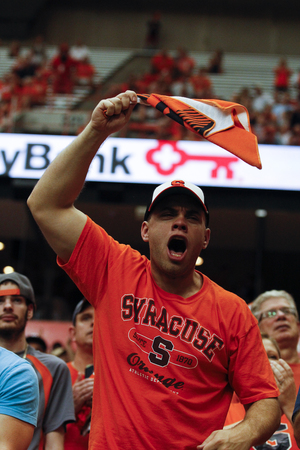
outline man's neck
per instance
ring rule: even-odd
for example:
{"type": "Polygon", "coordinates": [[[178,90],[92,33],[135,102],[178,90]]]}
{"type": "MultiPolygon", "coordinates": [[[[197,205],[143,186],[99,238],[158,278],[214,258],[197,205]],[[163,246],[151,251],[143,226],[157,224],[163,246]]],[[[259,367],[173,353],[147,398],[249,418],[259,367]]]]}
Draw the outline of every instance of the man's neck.
{"type": "Polygon", "coordinates": [[[197,293],[201,289],[203,282],[202,275],[195,271],[191,273],[190,277],[180,277],[174,276],[174,278],[167,276],[163,276],[160,272],[156,272],[152,265],[152,275],[154,280],[159,287],[168,293],[178,295],[184,298],[188,298],[197,293]]]}
{"type": "Polygon", "coordinates": [[[290,348],[286,347],[288,348],[280,348],[281,356],[281,358],[287,362],[289,364],[291,364],[300,363],[300,360],[299,355],[297,349],[290,348]]]}
{"type": "Polygon", "coordinates": [[[93,364],[93,356],[92,352],[88,352],[82,349],[78,348],[77,348],[74,359],[72,363],[76,370],[81,373],[84,373],[86,366],[93,364]]]}
{"type": "Polygon", "coordinates": [[[17,337],[8,337],[0,336],[0,347],[2,347],[15,353],[19,353],[23,351],[25,351],[27,344],[24,332],[23,334],[17,337]]]}

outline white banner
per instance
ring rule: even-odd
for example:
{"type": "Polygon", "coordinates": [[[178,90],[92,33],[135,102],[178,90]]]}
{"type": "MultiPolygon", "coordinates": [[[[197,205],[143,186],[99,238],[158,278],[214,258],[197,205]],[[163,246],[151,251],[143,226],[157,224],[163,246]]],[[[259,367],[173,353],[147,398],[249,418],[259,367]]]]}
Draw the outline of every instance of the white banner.
{"type": "MultiPolygon", "coordinates": [[[[152,139],[140,139],[108,138],[99,149],[90,167],[87,177],[87,181],[158,184],[171,179],[185,179],[198,185],[203,186],[290,190],[300,190],[300,147],[286,146],[260,145],[259,149],[263,168],[259,170],[247,164],[228,152],[215,145],[205,141],[160,141],[152,139]]],[[[35,135],[2,133],[0,137],[0,175],[13,178],[28,179],[39,179],[47,167],[60,151],[66,147],[74,138],[69,136],[35,135]]]]}

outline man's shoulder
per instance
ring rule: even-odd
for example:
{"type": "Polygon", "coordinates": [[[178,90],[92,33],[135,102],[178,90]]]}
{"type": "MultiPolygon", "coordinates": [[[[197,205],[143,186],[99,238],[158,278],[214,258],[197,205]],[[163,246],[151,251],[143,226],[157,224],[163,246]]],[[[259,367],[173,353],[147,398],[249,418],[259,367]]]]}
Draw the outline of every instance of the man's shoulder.
{"type": "Polygon", "coordinates": [[[9,364],[20,364],[20,361],[22,361],[16,354],[2,347],[0,347],[0,367],[5,367],[9,364]]]}
{"type": "Polygon", "coordinates": [[[69,370],[66,363],[61,359],[53,355],[46,353],[41,352],[37,350],[30,346],[28,346],[27,353],[28,358],[35,366],[35,360],[37,360],[51,372],[55,371],[59,369],[62,370],[69,371],[69,370]],[[31,355],[34,358],[30,358],[31,355]]]}
{"type": "Polygon", "coordinates": [[[206,276],[203,275],[203,280],[202,295],[204,295],[207,302],[209,300],[210,304],[214,306],[221,314],[226,314],[227,320],[240,318],[241,320],[245,320],[250,323],[250,321],[253,325],[256,321],[253,315],[249,306],[244,299],[243,299],[236,294],[230,291],[225,289],[212,280],[206,276]]]}
{"type": "Polygon", "coordinates": [[[3,370],[7,370],[7,371],[12,374],[12,370],[20,368],[20,370],[24,371],[25,370],[32,370],[28,364],[28,361],[19,357],[19,356],[12,352],[4,348],[0,347],[0,374],[3,370]]]}
{"type": "Polygon", "coordinates": [[[233,302],[237,304],[241,304],[243,306],[247,305],[245,301],[240,297],[236,294],[224,288],[215,282],[205,275],[201,274],[203,278],[203,292],[207,293],[211,293],[214,297],[222,302],[226,302],[228,301],[233,302]]]}

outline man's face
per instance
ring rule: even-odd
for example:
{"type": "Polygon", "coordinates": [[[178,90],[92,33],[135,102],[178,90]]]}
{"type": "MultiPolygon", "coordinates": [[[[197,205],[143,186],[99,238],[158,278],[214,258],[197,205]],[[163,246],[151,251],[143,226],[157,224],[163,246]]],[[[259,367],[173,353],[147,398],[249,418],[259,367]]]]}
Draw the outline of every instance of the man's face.
{"type": "Polygon", "coordinates": [[[200,254],[201,250],[207,247],[210,235],[210,230],[206,228],[205,219],[205,213],[197,201],[185,195],[172,195],[158,203],[147,222],[143,222],[141,232],[143,240],[149,243],[152,270],[156,270],[174,278],[178,276],[183,276],[194,272],[195,264],[197,258],[200,254]]]}
{"type": "Polygon", "coordinates": [[[263,317],[259,322],[259,326],[260,330],[276,340],[280,346],[285,342],[293,341],[297,342],[299,337],[299,323],[294,313],[295,310],[288,301],[286,298],[270,298],[262,303],[260,309],[258,319],[259,320],[262,314],[266,316],[268,311],[274,311],[273,316],[267,317],[263,317]]]}
{"type": "Polygon", "coordinates": [[[73,328],[73,338],[77,345],[82,347],[86,347],[88,348],[92,347],[93,341],[93,337],[94,315],[94,309],[92,306],[88,306],[83,312],[79,313],[76,317],[76,322],[73,328]]]}
{"type": "Polygon", "coordinates": [[[0,335],[2,336],[11,337],[19,335],[23,333],[26,325],[27,320],[32,318],[33,312],[33,304],[27,305],[26,300],[23,296],[15,295],[9,295],[1,296],[1,291],[5,290],[18,289],[18,285],[10,281],[6,281],[0,285],[0,335]]]}

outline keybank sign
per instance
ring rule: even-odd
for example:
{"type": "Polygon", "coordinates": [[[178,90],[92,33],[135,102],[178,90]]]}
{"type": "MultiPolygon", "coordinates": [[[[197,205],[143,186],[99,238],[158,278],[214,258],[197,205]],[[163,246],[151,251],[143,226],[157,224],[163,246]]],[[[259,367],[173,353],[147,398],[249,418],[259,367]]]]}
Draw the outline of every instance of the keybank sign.
{"type": "MultiPolygon", "coordinates": [[[[152,139],[138,139],[108,138],[99,149],[90,167],[87,177],[88,181],[158,184],[171,179],[186,179],[196,184],[205,186],[274,189],[291,190],[300,190],[300,148],[287,146],[273,146],[263,145],[259,147],[263,168],[259,170],[245,163],[230,153],[211,143],[202,141],[160,141],[152,139]]],[[[0,134],[0,175],[20,179],[39,179],[47,167],[62,150],[70,144],[74,137],[66,136],[35,135],[23,134],[6,134],[0,134]]]]}

